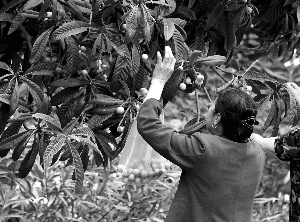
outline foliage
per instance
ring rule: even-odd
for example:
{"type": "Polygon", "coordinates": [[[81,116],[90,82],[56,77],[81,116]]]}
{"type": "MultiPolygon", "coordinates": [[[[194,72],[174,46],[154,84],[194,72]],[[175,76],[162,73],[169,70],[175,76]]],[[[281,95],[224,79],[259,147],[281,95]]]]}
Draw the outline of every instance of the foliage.
{"type": "MultiPolygon", "coordinates": [[[[287,120],[294,126],[299,122],[300,108],[291,94],[285,88],[284,82],[291,80],[280,75],[271,75],[270,71],[258,62],[254,62],[249,68],[245,68],[238,60],[235,52],[248,54],[248,58],[257,59],[264,55],[274,61],[279,56],[283,63],[293,56],[293,51],[298,45],[298,35],[299,7],[296,1],[217,1],[213,0],[189,1],[133,1],[103,0],[86,1],[70,0],[66,1],[46,0],[13,0],[0,2],[0,122],[0,157],[7,157],[10,153],[13,160],[19,163],[15,176],[20,180],[29,177],[37,165],[41,167],[40,172],[50,173],[57,160],[66,161],[71,170],[64,173],[71,176],[75,183],[71,183],[77,194],[84,191],[84,173],[87,169],[89,161],[107,169],[122,151],[133,119],[144,98],[139,89],[148,87],[158,51],[162,53],[164,46],[169,45],[173,49],[177,61],[173,75],[167,83],[162,94],[164,105],[176,98],[180,84],[190,78],[192,82],[186,85],[185,94],[195,93],[193,118],[181,132],[190,134],[206,126],[197,97],[206,96],[209,100],[211,95],[230,85],[246,90],[252,87],[252,95],[261,111],[270,108],[267,118],[263,120],[262,132],[272,127],[272,135],[278,134],[280,124],[287,120]],[[250,32],[256,36],[255,43],[242,38],[250,32]],[[224,82],[215,84],[211,81],[216,75],[224,82]],[[204,76],[204,81],[199,84],[196,80],[200,74],[204,76]],[[142,54],[147,54],[149,59],[142,59],[142,54]]],[[[66,175],[63,180],[68,181],[66,175]]]]}

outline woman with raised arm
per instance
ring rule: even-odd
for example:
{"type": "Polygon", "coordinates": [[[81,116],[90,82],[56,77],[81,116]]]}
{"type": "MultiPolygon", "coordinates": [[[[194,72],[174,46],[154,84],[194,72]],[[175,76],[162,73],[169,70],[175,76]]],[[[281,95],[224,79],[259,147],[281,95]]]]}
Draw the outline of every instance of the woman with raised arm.
{"type": "Polygon", "coordinates": [[[189,135],[180,134],[172,128],[164,126],[160,121],[159,116],[162,110],[162,105],[159,101],[165,84],[172,74],[176,60],[173,55],[170,47],[166,46],[164,59],[158,51],[157,56],[157,61],[148,93],[137,117],[138,130],[142,137],[159,153],[182,169],[179,185],[165,222],[251,222],[253,203],[262,175],[265,162],[265,149],[274,150],[275,137],[265,139],[258,135],[253,133],[253,125],[257,124],[256,117],[257,112],[255,103],[249,95],[241,90],[231,87],[221,91],[216,100],[209,109],[206,118],[206,126],[210,134],[204,134],[199,132],[189,135]]]}

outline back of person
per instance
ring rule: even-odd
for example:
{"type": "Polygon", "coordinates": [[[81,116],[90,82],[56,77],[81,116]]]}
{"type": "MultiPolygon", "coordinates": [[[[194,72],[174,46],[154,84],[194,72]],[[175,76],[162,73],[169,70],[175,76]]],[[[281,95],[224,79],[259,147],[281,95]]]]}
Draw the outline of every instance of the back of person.
{"type": "Polygon", "coordinates": [[[181,177],[177,192],[168,215],[166,222],[242,222],[251,222],[253,202],[262,174],[265,162],[265,154],[260,145],[255,142],[238,143],[213,135],[197,133],[195,136],[202,140],[206,147],[203,156],[199,156],[199,160],[194,168],[188,171],[183,171],[181,177]]]}

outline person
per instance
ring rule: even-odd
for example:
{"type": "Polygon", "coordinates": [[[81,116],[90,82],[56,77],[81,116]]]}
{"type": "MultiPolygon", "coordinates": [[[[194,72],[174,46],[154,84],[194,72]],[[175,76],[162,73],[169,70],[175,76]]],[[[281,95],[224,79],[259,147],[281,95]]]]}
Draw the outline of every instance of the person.
{"type": "Polygon", "coordinates": [[[265,162],[265,150],[271,150],[274,154],[275,142],[279,137],[264,138],[253,132],[253,125],[257,124],[256,117],[257,112],[255,103],[249,95],[241,90],[230,87],[220,92],[216,100],[209,109],[206,118],[206,126],[210,134],[197,132],[192,135],[180,134],[172,128],[163,125],[159,118],[163,106],[160,102],[161,95],[165,84],[172,74],[176,60],[170,47],[166,45],[164,60],[158,51],[157,56],[157,61],[147,95],[137,117],[137,124],[138,132],[149,145],[160,154],[181,168],[182,172],[177,190],[165,222],[252,222],[252,211],[254,199],[262,176],[265,162]]]}

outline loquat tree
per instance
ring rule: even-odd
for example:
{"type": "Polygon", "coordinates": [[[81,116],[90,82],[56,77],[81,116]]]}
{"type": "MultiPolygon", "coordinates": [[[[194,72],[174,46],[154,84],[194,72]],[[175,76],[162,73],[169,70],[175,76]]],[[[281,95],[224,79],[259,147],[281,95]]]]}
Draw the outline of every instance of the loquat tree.
{"type": "MultiPolygon", "coordinates": [[[[262,130],[272,127],[272,136],[277,135],[281,121],[287,118],[292,126],[299,124],[300,108],[295,99],[286,89],[283,81],[253,67],[255,62],[249,68],[242,67],[235,58],[235,52],[241,49],[242,38],[249,33],[258,35],[259,49],[264,49],[265,54],[275,57],[279,56],[284,46],[288,54],[285,60],[298,53],[299,36],[300,7],[297,0],[252,1],[248,0],[155,0],[151,1],[133,0],[2,0],[0,5],[0,156],[5,157],[12,148],[12,158],[17,162],[30,140],[33,144],[22,161],[18,174],[20,178],[27,177],[38,155],[45,170],[56,161],[66,161],[74,166],[75,192],[80,192],[84,175],[89,159],[93,159],[96,165],[106,167],[110,161],[118,157],[123,148],[131,126],[147,91],[155,64],[157,51],[163,53],[164,46],[169,45],[175,54],[176,60],[175,70],[165,87],[162,96],[164,106],[171,100],[179,89],[187,93],[195,93],[198,115],[187,124],[181,133],[191,134],[205,127],[205,119],[200,114],[198,99],[198,91],[204,91],[210,99],[206,84],[211,70],[225,82],[217,91],[232,85],[250,91],[260,110],[271,104],[271,109],[262,130]]],[[[298,193],[299,172],[294,162],[291,166],[293,174],[290,219],[297,222],[300,217],[298,193]]],[[[256,53],[258,59],[262,54],[256,53]]]]}

